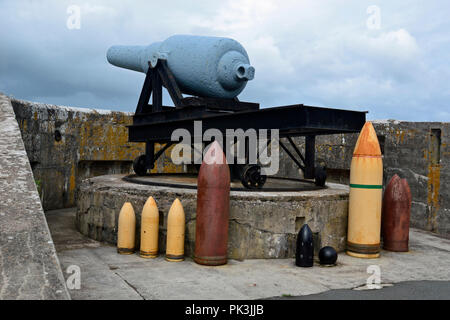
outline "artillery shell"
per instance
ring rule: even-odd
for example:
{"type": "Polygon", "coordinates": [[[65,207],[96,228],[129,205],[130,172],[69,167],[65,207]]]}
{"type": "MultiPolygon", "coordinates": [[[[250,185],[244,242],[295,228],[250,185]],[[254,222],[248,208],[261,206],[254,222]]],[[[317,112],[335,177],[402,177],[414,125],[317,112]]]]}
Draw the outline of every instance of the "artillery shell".
{"type": "Polygon", "coordinates": [[[381,204],[382,200],[382,189],[383,167],[381,151],[376,133],[371,122],[366,122],[361,131],[355,147],[351,164],[350,175],[349,211],[348,222],[347,249],[347,254],[351,256],[362,258],[378,258],[380,253],[381,204]]]}
{"type": "Polygon", "coordinates": [[[118,231],[117,250],[119,254],[130,254],[134,253],[135,249],[135,228],[136,223],[135,214],[134,210],[130,202],[125,202],[119,214],[118,225],[118,231]]]}
{"type": "Polygon", "coordinates": [[[215,141],[207,152],[201,166],[198,177],[197,200],[196,237],[195,244],[194,261],[199,264],[212,266],[219,265],[227,264],[227,248],[228,236],[229,216],[230,172],[224,153],[219,144],[215,141]]]}
{"type": "Polygon", "coordinates": [[[143,208],[141,218],[141,226],[140,249],[140,256],[144,258],[153,258],[157,257],[158,253],[158,242],[159,220],[159,212],[155,200],[150,196],[147,200],[143,208]]]}
{"type": "Polygon", "coordinates": [[[401,179],[398,175],[394,175],[391,179],[386,188],[384,194],[382,212],[382,224],[383,248],[390,251],[403,252],[408,251],[409,235],[410,214],[412,197],[410,189],[406,179],[401,179]]]}
{"type": "Polygon", "coordinates": [[[166,254],[166,260],[174,262],[184,261],[184,251],[185,229],[185,215],[183,207],[178,197],[172,204],[168,214],[167,229],[166,254]]]}

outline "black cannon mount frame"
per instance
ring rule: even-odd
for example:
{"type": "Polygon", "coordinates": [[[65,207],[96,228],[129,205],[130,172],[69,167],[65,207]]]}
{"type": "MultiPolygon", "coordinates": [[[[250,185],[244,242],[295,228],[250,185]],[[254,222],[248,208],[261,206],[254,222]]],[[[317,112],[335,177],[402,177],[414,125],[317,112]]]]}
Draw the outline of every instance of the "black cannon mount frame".
{"type": "MultiPolygon", "coordinates": [[[[279,138],[286,138],[291,148],[280,139],[279,144],[283,150],[293,161],[303,173],[305,179],[314,179],[316,185],[324,186],[326,178],[326,166],[315,166],[315,141],[317,135],[322,135],[359,132],[366,121],[366,112],[307,106],[301,104],[260,109],[259,103],[242,102],[237,99],[225,99],[193,96],[184,97],[165,59],[159,59],[154,67],[149,66],[133,119],[133,124],[128,126],[129,142],[142,142],[146,144],[145,153],[134,160],[133,167],[136,175],[145,175],[149,169],[153,169],[158,158],[171,146],[179,142],[171,140],[172,132],[179,128],[187,129],[194,136],[194,121],[202,120],[202,131],[212,128],[220,130],[225,137],[227,129],[241,129],[245,131],[249,129],[279,129],[279,138]],[[167,90],[175,106],[163,106],[162,90],[164,86],[167,90]],[[303,155],[292,137],[305,136],[304,153],[303,155]],[[159,143],[163,145],[155,154],[155,143],[159,143]],[[152,97],[152,104],[148,103],[152,97]]],[[[266,181],[266,176],[262,175],[260,164],[230,164],[232,178],[239,178],[245,187],[251,189],[261,189],[266,181]]]]}

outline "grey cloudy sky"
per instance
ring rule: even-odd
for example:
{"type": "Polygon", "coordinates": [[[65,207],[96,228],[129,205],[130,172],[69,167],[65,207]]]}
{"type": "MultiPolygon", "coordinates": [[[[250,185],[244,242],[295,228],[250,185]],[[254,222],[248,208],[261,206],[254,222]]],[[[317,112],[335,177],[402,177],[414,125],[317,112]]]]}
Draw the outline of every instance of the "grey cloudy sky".
{"type": "Polygon", "coordinates": [[[237,40],[245,47],[256,70],[255,79],[249,83],[239,98],[244,101],[260,102],[263,107],[302,103],[311,105],[369,111],[368,119],[394,119],[424,121],[450,121],[450,2],[446,0],[412,1],[318,0],[276,1],[257,0],[199,1],[157,1],[9,0],[0,0],[0,91],[18,98],[41,102],[81,107],[134,111],[145,74],[122,69],[109,65],[105,57],[107,49],[113,44],[142,45],[163,40],[174,34],[191,34],[229,37],[237,40]],[[81,8],[81,29],[68,29],[66,23],[70,15],[66,10],[72,4],[81,8]],[[367,10],[373,4],[380,9],[380,29],[369,28],[366,22],[374,16],[367,10]]]}

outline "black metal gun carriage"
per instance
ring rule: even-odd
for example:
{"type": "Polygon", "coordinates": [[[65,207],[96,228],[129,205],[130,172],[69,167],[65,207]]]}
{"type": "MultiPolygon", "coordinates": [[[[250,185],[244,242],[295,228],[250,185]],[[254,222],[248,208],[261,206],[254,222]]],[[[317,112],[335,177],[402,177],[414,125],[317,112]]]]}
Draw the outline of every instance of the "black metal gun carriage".
{"type": "MultiPolygon", "coordinates": [[[[302,171],[305,179],[314,179],[316,184],[322,187],[325,183],[326,175],[324,168],[315,165],[315,137],[319,135],[359,132],[366,121],[366,112],[308,106],[301,104],[260,109],[258,103],[241,102],[237,99],[226,99],[199,97],[183,97],[181,92],[165,60],[159,59],[155,67],[149,67],[133,119],[133,124],[128,127],[130,142],[144,142],[146,146],[146,153],[134,160],[133,167],[137,175],[145,175],[148,169],[152,169],[156,161],[169,147],[179,142],[171,140],[172,132],[180,127],[187,130],[194,136],[194,121],[201,120],[203,132],[211,128],[219,129],[225,137],[227,129],[241,129],[245,131],[249,129],[278,129],[280,138],[285,138],[292,147],[291,151],[280,139],[279,145],[302,171]],[[162,106],[162,89],[164,85],[174,103],[174,107],[162,106]],[[292,138],[300,136],[305,136],[305,146],[303,154],[292,138]],[[155,142],[165,145],[155,153],[155,142]],[[151,96],[153,104],[148,104],[151,96]]],[[[232,176],[240,179],[245,188],[263,188],[266,177],[261,174],[260,165],[246,163],[230,165],[232,176]]]]}

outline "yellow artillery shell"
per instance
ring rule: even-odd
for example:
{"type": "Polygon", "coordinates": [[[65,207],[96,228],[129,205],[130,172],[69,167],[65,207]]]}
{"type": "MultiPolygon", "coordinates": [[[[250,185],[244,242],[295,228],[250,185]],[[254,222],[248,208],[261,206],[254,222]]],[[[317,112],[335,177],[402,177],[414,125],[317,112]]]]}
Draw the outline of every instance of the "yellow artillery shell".
{"type": "Polygon", "coordinates": [[[118,231],[117,250],[119,254],[133,254],[135,250],[135,228],[136,222],[134,210],[130,202],[125,202],[119,214],[118,227],[118,231]]]}
{"type": "Polygon", "coordinates": [[[147,200],[143,208],[141,218],[141,226],[140,249],[140,256],[144,258],[153,258],[157,257],[158,253],[158,242],[159,220],[159,212],[155,200],[150,196],[147,200]]]}
{"type": "Polygon", "coordinates": [[[168,213],[167,230],[166,253],[166,260],[178,262],[184,260],[184,251],[185,229],[185,215],[183,207],[178,197],[173,203],[168,213]]]}
{"type": "Polygon", "coordinates": [[[378,258],[380,254],[380,239],[381,217],[383,166],[381,152],[377,136],[371,122],[366,122],[361,131],[354,150],[350,171],[350,184],[349,207],[347,245],[347,254],[354,257],[363,258],[378,258]]]}

